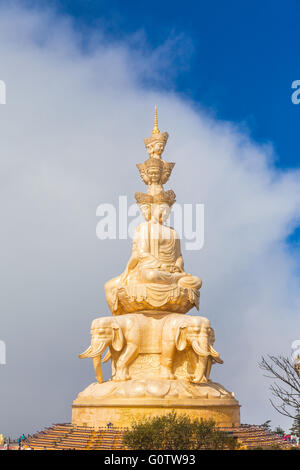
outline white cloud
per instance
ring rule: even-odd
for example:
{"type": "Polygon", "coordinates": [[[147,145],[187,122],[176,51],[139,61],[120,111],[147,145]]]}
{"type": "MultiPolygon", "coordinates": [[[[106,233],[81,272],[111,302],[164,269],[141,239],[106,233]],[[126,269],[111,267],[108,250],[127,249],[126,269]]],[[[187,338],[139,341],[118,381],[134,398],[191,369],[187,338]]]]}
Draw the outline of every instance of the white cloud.
{"type": "Polygon", "coordinates": [[[31,432],[54,422],[70,421],[70,406],[77,393],[93,380],[92,364],[77,359],[77,355],[88,344],[90,321],[97,316],[110,314],[104,298],[103,283],[124,269],[130,250],[129,241],[99,241],[95,236],[97,206],[102,202],[117,203],[119,194],[128,194],[132,199],[135,191],[144,189],[135,165],[146,157],[142,139],[151,133],[153,105],[158,103],[160,128],[171,134],[164,158],[177,162],[169,186],[176,190],[178,202],[205,202],[205,246],[202,252],[185,252],[186,269],[203,278],[201,313],[211,319],[216,331],[216,347],[225,359],[224,367],[215,367],[213,377],[235,392],[242,405],[242,422],[261,423],[270,417],[274,424],[286,422],[272,411],[268,402],[268,385],[257,365],[261,353],[289,354],[292,341],[300,337],[299,251],[285,243],[286,238],[300,221],[300,173],[295,170],[282,172],[274,167],[272,147],[258,145],[236,126],[217,121],[171,92],[152,90],[141,85],[141,74],[152,72],[154,77],[159,76],[162,59],[166,57],[165,47],[147,57],[132,52],[128,43],[109,43],[101,32],[93,37],[93,46],[87,55],[80,47],[80,37],[68,20],[61,19],[52,13],[31,12],[15,7],[11,9],[2,6],[0,17],[0,41],[1,77],[7,85],[7,104],[0,106],[1,127],[0,134],[1,260],[0,338],[7,344],[7,365],[1,369],[0,408],[2,432],[9,433],[31,432]]]}

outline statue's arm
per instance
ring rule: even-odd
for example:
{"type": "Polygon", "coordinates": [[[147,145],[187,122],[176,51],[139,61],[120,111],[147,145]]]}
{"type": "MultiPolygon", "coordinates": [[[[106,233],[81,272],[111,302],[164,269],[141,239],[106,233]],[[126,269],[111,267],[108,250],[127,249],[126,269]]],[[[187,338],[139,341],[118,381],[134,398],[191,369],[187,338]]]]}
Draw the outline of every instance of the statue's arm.
{"type": "Polygon", "coordinates": [[[175,265],[179,270],[180,272],[184,272],[184,261],[181,252],[181,247],[179,238],[176,238],[176,246],[177,258],[175,264],[175,265]]]}
{"type": "Polygon", "coordinates": [[[125,282],[130,271],[134,269],[134,268],[137,264],[138,263],[138,259],[132,256],[131,257],[128,262],[124,271],[121,275],[120,280],[120,284],[122,284],[125,282]]]}
{"type": "Polygon", "coordinates": [[[182,255],[180,255],[177,259],[175,263],[175,264],[178,268],[181,271],[179,272],[184,272],[184,261],[182,255]]]}
{"type": "Polygon", "coordinates": [[[131,257],[128,262],[127,267],[128,271],[129,271],[135,268],[135,267],[138,263],[138,258],[135,256],[131,256],[131,257]]]}

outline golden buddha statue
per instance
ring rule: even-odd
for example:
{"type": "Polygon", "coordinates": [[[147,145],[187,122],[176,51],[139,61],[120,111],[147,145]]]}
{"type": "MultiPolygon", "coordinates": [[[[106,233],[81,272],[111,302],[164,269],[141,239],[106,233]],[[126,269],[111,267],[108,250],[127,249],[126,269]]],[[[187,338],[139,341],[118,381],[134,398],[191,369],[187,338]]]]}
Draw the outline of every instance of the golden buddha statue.
{"type": "Polygon", "coordinates": [[[145,163],[137,165],[143,180],[148,186],[147,193],[136,192],[135,198],[146,221],[136,228],[132,246],[132,254],[124,272],[119,276],[109,281],[105,285],[106,298],[112,313],[116,315],[140,311],[154,310],[158,308],[171,312],[185,313],[194,306],[199,307],[199,290],[202,283],[201,279],[185,272],[179,237],[174,229],[163,224],[168,218],[172,206],[176,199],[176,195],[172,190],[164,191],[163,185],[168,179],[175,164],[166,162],[160,158],[168,137],[168,133],[160,133],[157,124],[157,111],[155,107],[155,122],[151,137],[145,140],[146,147],[150,157],[145,163]]]}
{"type": "Polygon", "coordinates": [[[232,394],[221,385],[210,380],[211,367],[215,364],[222,364],[223,360],[214,348],[215,335],[209,319],[203,316],[185,315],[192,307],[199,307],[199,292],[202,282],[200,278],[185,272],[179,237],[174,229],[165,224],[176,198],[172,190],[165,191],[163,186],[168,180],[175,164],[164,161],[161,157],[169,135],[159,131],[157,123],[157,108],[151,137],[144,140],[149,157],[143,164],[136,165],[147,188],[147,193],[136,192],[135,197],[145,221],[137,227],[133,239],[131,256],[123,273],[105,284],[106,299],[113,316],[101,316],[92,321],[90,346],[78,357],[92,358],[97,380],[81,392],[73,403],[72,424],[97,428],[102,427],[109,421],[120,427],[130,426],[135,419],[165,414],[173,410],[180,414],[201,418],[214,418],[221,426],[234,426],[240,423],[239,405],[232,394]],[[103,382],[102,363],[111,360],[111,378],[103,382]]]}

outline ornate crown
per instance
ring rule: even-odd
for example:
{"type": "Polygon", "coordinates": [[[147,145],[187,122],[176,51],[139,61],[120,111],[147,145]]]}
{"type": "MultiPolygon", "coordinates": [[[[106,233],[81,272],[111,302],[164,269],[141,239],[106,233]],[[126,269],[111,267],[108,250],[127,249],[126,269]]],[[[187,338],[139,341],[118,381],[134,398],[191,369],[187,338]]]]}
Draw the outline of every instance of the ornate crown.
{"type": "Polygon", "coordinates": [[[166,163],[165,161],[161,159],[149,157],[144,163],[145,164],[136,164],[139,165],[143,165],[145,169],[147,169],[153,167],[158,168],[162,170],[164,169],[164,163],[166,163]]]}
{"type": "Polygon", "coordinates": [[[170,135],[166,132],[161,132],[163,133],[155,134],[153,135],[148,138],[145,138],[144,141],[147,151],[149,154],[151,156],[153,152],[151,146],[149,149],[150,144],[155,144],[153,143],[159,142],[163,144],[163,148],[161,152],[162,154],[163,152],[169,136],[170,135]]]}
{"type": "Polygon", "coordinates": [[[169,190],[167,191],[163,191],[153,196],[146,193],[136,192],[135,194],[135,198],[138,204],[168,204],[170,207],[175,203],[176,199],[176,195],[173,190],[169,190]]]}
{"type": "Polygon", "coordinates": [[[167,132],[163,132],[161,133],[158,127],[157,111],[157,107],[155,105],[155,109],[154,126],[152,132],[152,136],[148,138],[145,138],[144,141],[147,151],[150,156],[151,157],[155,158],[159,158],[160,156],[163,152],[169,136],[167,132]],[[162,144],[162,146],[160,150],[155,152],[154,153],[153,144],[158,142],[162,144]]]}

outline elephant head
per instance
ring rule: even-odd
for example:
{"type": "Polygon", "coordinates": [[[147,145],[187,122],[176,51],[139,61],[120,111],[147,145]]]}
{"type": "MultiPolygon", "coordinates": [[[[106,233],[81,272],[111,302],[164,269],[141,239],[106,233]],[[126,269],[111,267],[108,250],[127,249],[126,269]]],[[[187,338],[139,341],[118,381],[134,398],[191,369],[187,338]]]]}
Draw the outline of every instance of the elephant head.
{"type": "Polygon", "coordinates": [[[209,320],[203,317],[188,317],[178,324],[175,336],[175,345],[178,351],[187,350],[190,367],[193,371],[191,378],[193,382],[198,383],[207,381],[206,373],[211,357],[219,356],[217,352],[213,350],[212,346],[213,342],[213,330],[210,326],[209,320]]]}
{"type": "Polygon", "coordinates": [[[175,333],[175,345],[178,351],[182,351],[190,345],[194,351],[198,356],[207,357],[209,353],[209,342],[208,338],[209,320],[203,317],[186,317],[179,324],[175,333]]]}
{"type": "Polygon", "coordinates": [[[210,326],[209,320],[204,317],[185,316],[181,314],[171,314],[166,320],[163,327],[162,344],[161,364],[160,377],[168,379],[174,379],[174,366],[176,351],[182,351],[186,350],[188,357],[189,368],[193,370],[193,380],[196,375],[197,381],[201,381],[204,376],[209,350],[208,330],[210,326]]]}
{"type": "MultiPolygon", "coordinates": [[[[117,321],[112,317],[104,317],[96,319],[92,322],[91,331],[91,344],[83,353],[79,355],[79,358],[92,358],[96,376],[98,383],[102,383],[103,379],[101,363],[101,356],[107,347],[119,352],[124,348],[124,336],[121,328],[117,321]]],[[[104,362],[109,359],[111,353],[107,353],[103,361],[104,362]]]]}

